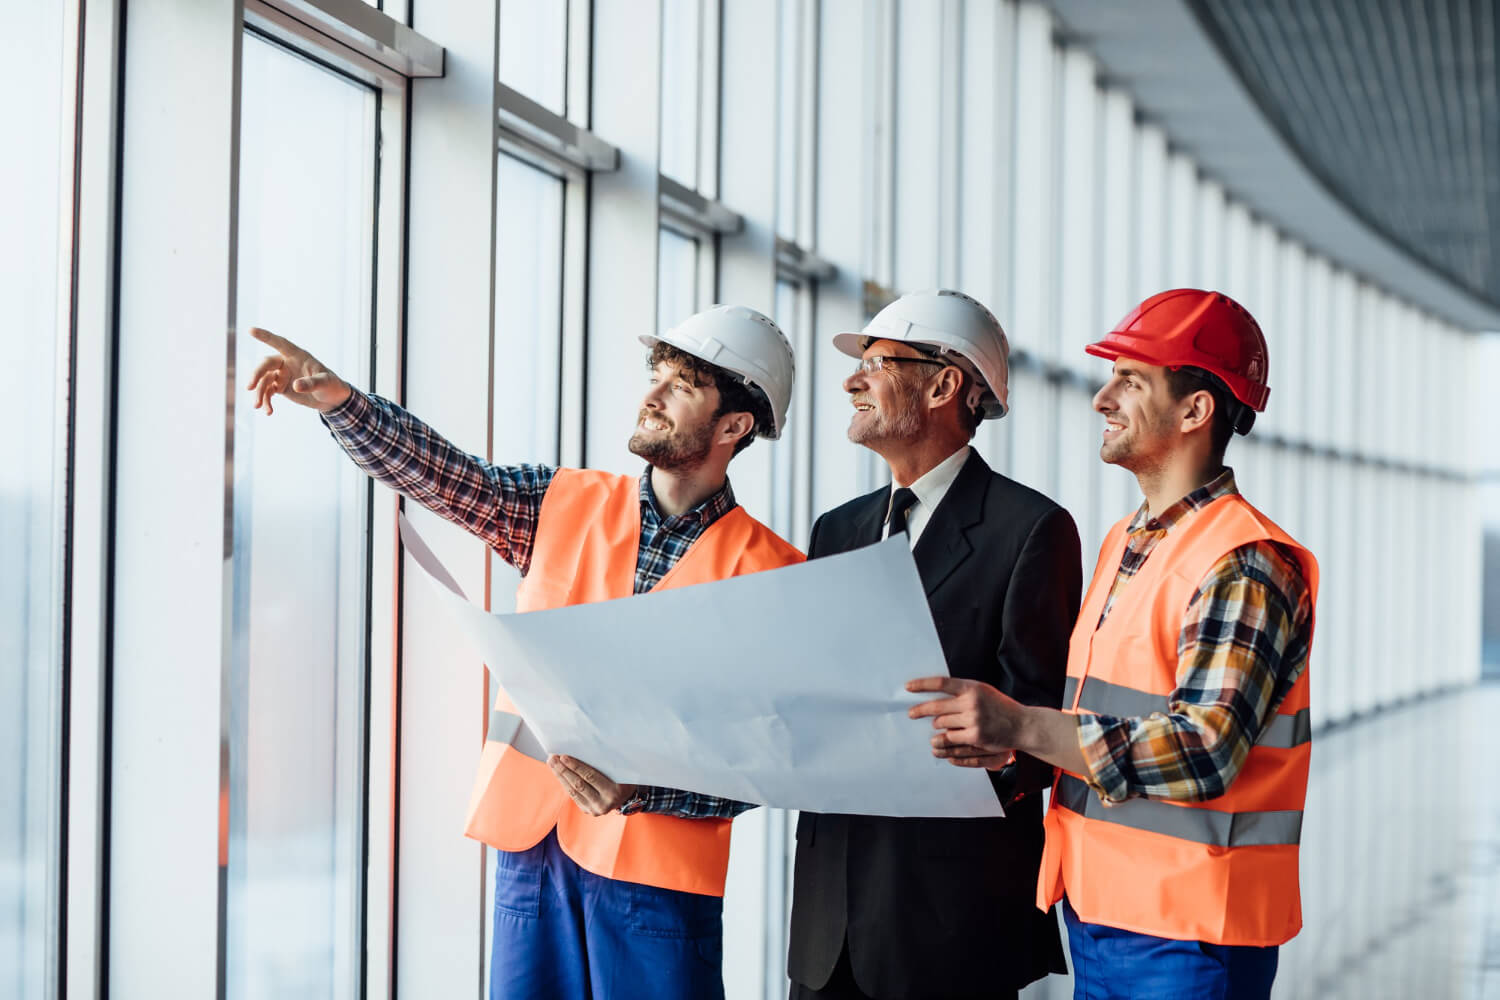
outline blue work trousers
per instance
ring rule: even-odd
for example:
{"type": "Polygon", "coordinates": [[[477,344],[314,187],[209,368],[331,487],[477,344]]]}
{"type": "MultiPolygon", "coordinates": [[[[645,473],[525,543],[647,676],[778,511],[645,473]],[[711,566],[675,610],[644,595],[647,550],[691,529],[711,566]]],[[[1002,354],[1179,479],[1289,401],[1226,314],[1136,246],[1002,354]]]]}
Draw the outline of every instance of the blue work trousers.
{"type": "Polygon", "coordinates": [[[1268,1000],[1277,969],[1278,947],[1228,946],[1163,938],[1081,921],[1065,898],[1063,912],[1069,939],[1074,979],[1074,1000],[1268,1000]]]}
{"type": "Polygon", "coordinates": [[[522,852],[497,851],[490,1000],[635,1000],[646,997],[664,1000],[718,1000],[724,996],[722,977],[722,898],[663,889],[604,878],[582,869],[561,850],[554,830],[537,846],[522,852]]]}

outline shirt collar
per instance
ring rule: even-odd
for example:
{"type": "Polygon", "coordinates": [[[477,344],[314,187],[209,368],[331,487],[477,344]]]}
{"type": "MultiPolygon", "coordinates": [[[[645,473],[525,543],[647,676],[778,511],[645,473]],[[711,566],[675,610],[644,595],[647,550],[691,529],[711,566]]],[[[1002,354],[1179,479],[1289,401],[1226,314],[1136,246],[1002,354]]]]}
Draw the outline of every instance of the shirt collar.
{"type": "MultiPolygon", "coordinates": [[[[730,482],[727,477],[721,488],[688,511],[674,517],[681,520],[698,522],[706,526],[714,522],[737,506],[730,482]]],[[[651,481],[652,467],[648,464],[640,479],[640,501],[643,511],[649,511],[659,523],[674,519],[663,515],[657,503],[651,481]]]]}
{"type": "Polygon", "coordinates": [[[1238,493],[1233,470],[1227,466],[1219,475],[1209,482],[1197,488],[1153,518],[1148,515],[1147,506],[1144,501],[1130,523],[1128,531],[1132,534],[1143,530],[1168,531],[1189,514],[1201,509],[1220,497],[1238,493]]]}
{"type": "MultiPolygon", "coordinates": [[[[935,509],[955,480],[969,456],[971,449],[967,444],[925,473],[910,485],[920,504],[929,510],[935,509]]],[[[892,495],[897,487],[892,482],[890,491],[892,495]]]]}

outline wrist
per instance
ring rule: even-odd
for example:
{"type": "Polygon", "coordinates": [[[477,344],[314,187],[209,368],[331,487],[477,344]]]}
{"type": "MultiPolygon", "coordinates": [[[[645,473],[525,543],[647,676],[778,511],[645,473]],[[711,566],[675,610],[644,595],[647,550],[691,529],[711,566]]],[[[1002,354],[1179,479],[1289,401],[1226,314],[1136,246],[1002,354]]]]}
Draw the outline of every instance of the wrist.
{"type": "Polygon", "coordinates": [[[1038,755],[1042,749],[1043,735],[1042,720],[1038,717],[1039,707],[1023,704],[1018,706],[1020,711],[1017,722],[1015,751],[1038,755]]]}
{"type": "Polygon", "coordinates": [[[338,397],[334,400],[319,404],[317,408],[320,413],[326,415],[345,406],[354,395],[353,387],[340,378],[337,391],[338,397]]]}
{"type": "Polygon", "coordinates": [[[647,803],[644,786],[630,786],[621,790],[626,793],[626,797],[617,810],[620,814],[628,816],[643,810],[647,803]]]}

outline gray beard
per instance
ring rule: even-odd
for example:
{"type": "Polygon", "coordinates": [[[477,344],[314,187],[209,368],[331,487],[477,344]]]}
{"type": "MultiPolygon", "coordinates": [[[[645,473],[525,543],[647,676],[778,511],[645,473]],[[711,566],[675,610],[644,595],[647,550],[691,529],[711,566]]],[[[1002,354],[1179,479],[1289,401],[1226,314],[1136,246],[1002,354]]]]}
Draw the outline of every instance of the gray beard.
{"type": "Polygon", "coordinates": [[[911,441],[923,433],[922,416],[917,397],[918,390],[904,387],[893,411],[877,410],[877,420],[858,429],[851,426],[847,436],[852,443],[863,445],[885,441],[911,441]]]}

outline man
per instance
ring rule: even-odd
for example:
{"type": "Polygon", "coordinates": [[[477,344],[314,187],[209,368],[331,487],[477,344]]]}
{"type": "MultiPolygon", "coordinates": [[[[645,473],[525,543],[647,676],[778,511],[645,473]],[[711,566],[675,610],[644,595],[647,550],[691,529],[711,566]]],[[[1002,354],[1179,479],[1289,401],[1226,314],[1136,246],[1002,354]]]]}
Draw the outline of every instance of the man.
{"type": "MultiPolygon", "coordinates": [[[[258,367],[249,386],[268,412],[277,393],[317,410],[341,447],[370,475],[479,536],[523,574],[516,607],[528,611],[609,599],[770,569],[800,561],[801,554],[738,508],[727,479],[728,462],[756,436],[777,438],[783,427],[795,372],[790,345],[772,320],[746,307],[714,306],[658,337],[640,337],[651,350],[648,383],[629,448],[649,464],[640,478],[535,465],[495,466],[463,453],[394,403],[356,391],[300,348],[262,329],[251,333],[277,351],[258,367]]],[[[583,762],[554,755],[544,764],[519,753],[498,734],[485,742],[465,833],[498,849],[491,991],[492,998],[721,998],[722,902],[732,819],[746,805],[676,790],[618,784],[583,762]]],[[[500,691],[495,711],[515,711],[500,691]]]]}
{"type": "MultiPolygon", "coordinates": [[[[1025,704],[1060,705],[1066,640],[1081,588],[1080,542],[1071,516],[1051,500],[992,471],[968,445],[982,419],[1006,413],[1008,346],[999,323],[983,305],[955,291],[907,294],[879,312],[861,334],[839,334],[833,343],[860,363],[843,385],[854,407],[848,438],[878,453],[890,466],[893,483],[820,516],[811,533],[810,558],[845,552],[906,532],[951,673],[997,686],[1025,704]]],[[[1003,997],[1050,971],[1065,970],[1055,915],[1031,907],[1032,884],[1042,852],[1041,795],[1051,768],[1026,760],[992,775],[997,796],[1008,808],[1005,819],[890,818],[802,813],[798,825],[788,970],[793,998],[1003,997]]],[[[851,654],[880,640],[881,622],[870,621],[867,635],[849,637],[851,654]]]]}
{"type": "Polygon", "coordinates": [[[1100,458],[1134,472],[1146,500],[1134,516],[1116,524],[1106,539],[1070,644],[1065,711],[1028,706],[983,683],[940,678],[913,681],[911,690],[947,692],[952,697],[915,706],[913,716],[933,716],[935,754],[965,766],[991,766],[1012,749],[1035,755],[1063,769],[1053,789],[1037,905],[1064,901],[1078,998],[1153,997],[1266,998],[1274,978],[1278,947],[1299,930],[1298,843],[1310,755],[1307,660],[1313,630],[1317,567],[1313,556],[1241,497],[1222,458],[1232,433],[1247,433],[1268,397],[1266,340],[1249,312],[1221,293],[1179,288],[1148,298],[1088,352],[1113,361],[1113,375],[1092,401],[1105,420],[1100,458]]]}

